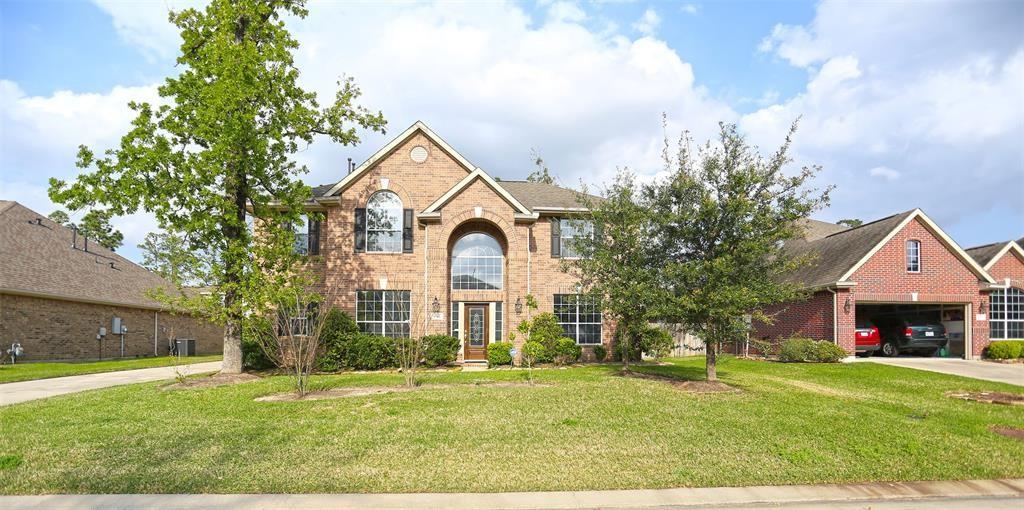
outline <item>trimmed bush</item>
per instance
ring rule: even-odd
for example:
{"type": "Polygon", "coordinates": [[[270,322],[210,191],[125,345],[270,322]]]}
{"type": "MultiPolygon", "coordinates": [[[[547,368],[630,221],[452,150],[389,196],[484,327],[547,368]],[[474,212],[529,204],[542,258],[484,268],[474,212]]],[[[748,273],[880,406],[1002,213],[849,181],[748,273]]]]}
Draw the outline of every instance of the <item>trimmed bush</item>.
{"type": "Polygon", "coordinates": [[[359,333],[352,336],[347,342],[343,350],[342,367],[357,370],[376,370],[397,367],[398,363],[396,355],[395,340],[387,337],[359,333]]]}
{"type": "Polygon", "coordinates": [[[559,324],[556,316],[550,312],[545,312],[539,314],[532,319],[532,328],[530,332],[529,341],[540,343],[544,348],[544,353],[538,362],[549,362],[554,361],[552,357],[558,340],[564,337],[565,333],[564,329],[559,324]]]}
{"type": "Polygon", "coordinates": [[[495,342],[489,344],[487,350],[487,358],[489,366],[510,365],[512,362],[512,357],[510,353],[512,346],[511,342],[495,342]]]}
{"type": "Polygon", "coordinates": [[[597,345],[593,347],[593,353],[595,357],[595,361],[600,362],[604,361],[607,356],[607,349],[602,345],[597,345]]]}
{"type": "Polygon", "coordinates": [[[991,342],[987,348],[987,356],[991,359],[1003,360],[1008,359],[1014,359],[1024,357],[1024,340],[1001,340],[991,342]]]}
{"type": "Polygon", "coordinates": [[[795,337],[783,341],[779,353],[779,360],[785,362],[837,362],[848,355],[840,346],[826,341],[816,341],[806,338],[795,337]]]}
{"type": "Polygon", "coordinates": [[[345,357],[346,347],[353,337],[360,334],[358,326],[354,320],[344,312],[336,308],[332,308],[328,312],[322,333],[322,350],[317,360],[318,369],[327,372],[334,372],[346,368],[343,358],[345,357]]]}
{"type": "Polygon", "coordinates": [[[434,367],[446,365],[455,361],[457,357],[459,346],[459,340],[449,335],[427,335],[421,339],[424,359],[424,364],[429,367],[434,367]]]}
{"type": "Polygon", "coordinates": [[[563,365],[575,363],[579,360],[582,355],[582,349],[572,338],[561,338],[556,341],[554,349],[551,353],[551,357],[556,365],[563,365]]]}
{"type": "Polygon", "coordinates": [[[523,353],[524,363],[528,365],[532,365],[537,363],[544,359],[547,354],[543,345],[538,342],[531,341],[524,344],[523,349],[523,353]],[[527,361],[532,359],[532,362],[527,361]]]}

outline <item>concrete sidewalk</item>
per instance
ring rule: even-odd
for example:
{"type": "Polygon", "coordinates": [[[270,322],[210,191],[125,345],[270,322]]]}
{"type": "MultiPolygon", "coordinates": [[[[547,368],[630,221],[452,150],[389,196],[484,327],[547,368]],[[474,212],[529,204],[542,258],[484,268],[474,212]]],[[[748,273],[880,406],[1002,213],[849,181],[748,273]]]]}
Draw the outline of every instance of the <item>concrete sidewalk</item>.
{"type": "Polygon", "coordinates": [[[666,508],[733,508],[738,506],[784,508],[865,508],[869,506],[887,508],[1024,508],[1024,479],[1005,480],[871,483],[838,485],[815,485],[601,491],[557,492],[410,494],[189,495],[57,495],[0,497],[0,507],[11,509],[99,509],[122,508],[145,509],[276,509],[299,508],[322,509],[422,509],[489,510],[493,509],[666,508]]]}
{"type": "Polygon", "coordinates": [[[122,385],[170,379],[175,378],[177,368],[190,375],[208,372],[215,372],[221,370],[221,361],[203,363],[120,371],[70,376],[0,384],[0,406],[10,405],[28,401],[84,391],[122,385]]]}
{"type": "Polygon", "coordinates": [[[874,356],[870,358],[858,358],[858,362],[869,362],[935,372],[1015,385],[1024,387],[1024,364],[1005,364],[986,361],[942,358],[902,357],[889,358],[874,356]]]}

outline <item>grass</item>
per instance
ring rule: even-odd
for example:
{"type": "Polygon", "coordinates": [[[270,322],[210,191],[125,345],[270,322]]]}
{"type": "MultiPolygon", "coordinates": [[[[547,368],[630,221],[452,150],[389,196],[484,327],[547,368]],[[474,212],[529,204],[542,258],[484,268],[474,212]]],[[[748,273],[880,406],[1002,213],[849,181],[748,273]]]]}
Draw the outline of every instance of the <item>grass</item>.
{"type": "MultiPolygon", "coordinates": [[[[949,390],[997,390],[1021,393],[1018,387],[869,363],[823,365],[770,363],[724,358],[719,367],[720,379],[743,390],[737,393],[690,394],[656,380],[618,377],[611,365],[534,371],[540,386],[489,386],[480,383],[524,380],[524,371],[426,373],[425,383],[458,385],[412,391],[332,400],[269,403],[253,402],[255,397],[289,390],[289,378],[277,377],[237,385],[197,390],[164,391],[155,383],[112,388],[0,408],[0,457],[8,459],[0,470],[0,492],[14,494],[46,493],[419,492],[604,489],[1024,477],[1024,442],[989,432],[990,425],[1022,426],[1024,408],[963,401],[943,396],[949,390]]],[[[399,373],[319,376],[312,382],[324,388],[402,384],[399,373]]],[[[639,370],[682,378],[702,378],[703,358],[686,358],[639,370]]]]}
{"type": "Polygon", "coordinates": [[[189,364],[221,360],[222,355],[207,355],[179,359],[174,357],[166,356],[87,362],[34,362],[0,365],[0,383],[4,383],[76,375],[167,366],[189,363],[189,364]]]}

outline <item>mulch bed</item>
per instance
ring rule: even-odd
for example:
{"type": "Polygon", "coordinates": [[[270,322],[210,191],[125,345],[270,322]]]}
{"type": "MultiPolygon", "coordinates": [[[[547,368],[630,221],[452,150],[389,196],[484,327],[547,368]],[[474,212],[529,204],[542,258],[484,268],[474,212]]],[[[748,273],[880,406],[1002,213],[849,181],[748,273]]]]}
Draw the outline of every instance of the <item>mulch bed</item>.
{"type": "Polygon", "coordinates": [[[188,378],[184,384],[178,382],[161,387],[164,390],[181,390],[204,389],[249,382],[261,379],[260,377],[251,373],[229,374],[219,373],[208,377],[196,378],[188,378]]]}
{"type": "Polygon", "coordinates": [[[740,392],[740,389],[733,387],[719,381],[710,382],[703,381],[682,380],[666,376],[633,372],[619,374],[625,377],[657,381],[669,384],[678,390],[694,393],[717,393],[740,392]]]}
{"type": "Polygon", "coordinates": [[[438,384],[422,385],[414,387],[400,386],[357,387],[337,388],[312,391],[301,397],[295,392],[280,393],[259,397],[253,400],[260,402],[283,402],[323,400],[407,392],[419,390],[461,387],[545,387],[551,385],[538,383],[531,385],[525,382],[494,382],[492,383],[462,384],[438,384]]]}
{"type": "Polygon", "coordinates": [[[990,426],[989,430],[997,434],[1012,438],[1019,440],[1024,441],[1024,428],[1013,427],[1009,426],[990,426]]]}
{"type": "Polygon", "coordinates": [[[981,392],[959,391],[946,392],[947,397],[971,401],[1007,405],[1024,405],[1024,395],[1002,392],[981,392]]]}

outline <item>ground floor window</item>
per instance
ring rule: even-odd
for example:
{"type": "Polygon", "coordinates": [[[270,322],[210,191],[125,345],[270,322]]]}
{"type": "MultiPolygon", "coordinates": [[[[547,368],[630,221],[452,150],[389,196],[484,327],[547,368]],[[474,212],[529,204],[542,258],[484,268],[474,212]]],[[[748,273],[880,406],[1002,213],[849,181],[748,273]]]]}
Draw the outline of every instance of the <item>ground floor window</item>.
{"type": "Polygon", "coordinates": [[[995,291],[990,294],[989,312],[990,316],[990,339],[1024,339],[1024,290],[1012,287],[1008,289],[995,291]]]}
{"type": "Polygon", "coordinates": [[[459,302],[451,302],[451,336],[456,338],[460,338],[459,315],[459,302]]]}
{"type": "Polygon", "coordinates": [[[407,338],[410,334],[410,290],[383,290],[363,291],[357,291],[357,306],[356,321],[361,331],[371,334],[380,335],[396,338],[407,338]]]}
{"type": "Polygon", "coordinates": [[[498,342],[502,342],[503,311],[503,303],[498,301],[495,305],[495,324],[494,341],[498,342]]]}
{"type": "Polygon", "coordinates": [[[554,312],[567,337],[571,338],[581,345],[592,345],[601,344],[602,332],[602,316],[597,299],[586,295],[570,294],[555,294],[554,299],[554,312]]]}

